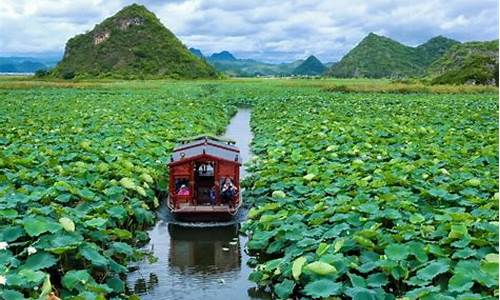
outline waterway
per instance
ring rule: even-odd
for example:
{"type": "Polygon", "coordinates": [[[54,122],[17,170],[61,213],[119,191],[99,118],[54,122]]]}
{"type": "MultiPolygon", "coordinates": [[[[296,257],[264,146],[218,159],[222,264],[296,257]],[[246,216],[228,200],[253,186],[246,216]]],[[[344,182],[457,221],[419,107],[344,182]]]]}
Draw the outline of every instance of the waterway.
{"type": "MultiPolygon", "coordinates": [[[[252,270],[247,264],[250,257],[243,250],[248,238],[239,233],[240,223],[244,221],[246,216],[246,210],[242,209],[232,222],[222,223],[181,223],[174,220],[164,206],[158,212],[158,223],[148,232],[151,239],[144,249],[151,250],[158,260],[152,264],[145,262],[139,264],[138,269],[128,275],[127,284],[130,291],[136,293],[143,299],[180,300],[184,299],[195,300],[225,300],[270,299],[269,295],[257,289],[254,284],[247,279],[252,270]]],[[[252,134],[249,123],[252,110],[241,108],[232,119],[225,132],[224,137],[234,140],[239,148],[243,163],[247,162],[251,156],[250,145],[252,134]]],[[[243,167],[240,174],[243,178],[247,173],[243,167]]]]}

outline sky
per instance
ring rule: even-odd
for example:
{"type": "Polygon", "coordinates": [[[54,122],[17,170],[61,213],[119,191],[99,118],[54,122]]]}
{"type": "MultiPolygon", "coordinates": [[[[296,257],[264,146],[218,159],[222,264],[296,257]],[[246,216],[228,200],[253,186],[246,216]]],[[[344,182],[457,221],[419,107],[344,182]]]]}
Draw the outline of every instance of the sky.
{"type": "Polygon", "coordinates": [[[107,17],[112,16],[124,6],[135,2],[144,5],[158,16],[162,23],[174,33],[186,46],[198,48],[206,55],[224,50],[231,51],[237,58],[250,58],[270,62],[286,62],[314,55],[324,62],[337,61],[369,33],[374,32],[391,38],[411,46],[416,46],[437,35],[441,35],[461,41],[498,39],[499,17],[497,0],[400,0],[396,1],[376,0],[298,0],[294,1],[276,0],[183,0],[146,0],[142,1],[116,0],[0,0],[0,56],[15,55],[33,55],[62,54],[67,40],[77,34],[86,32],[107,17]]]}

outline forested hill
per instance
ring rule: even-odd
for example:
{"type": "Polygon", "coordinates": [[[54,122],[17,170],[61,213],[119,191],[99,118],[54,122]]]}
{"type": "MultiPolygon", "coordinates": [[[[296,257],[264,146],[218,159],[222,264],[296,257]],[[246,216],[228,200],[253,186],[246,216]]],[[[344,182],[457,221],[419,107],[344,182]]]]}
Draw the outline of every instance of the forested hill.
{"type": "Polygon", "coordinates": [[[499,40],[483,42],[470,42],[453,46],[449,51],[445,53],[442,57],[431,65],[429,69],[429,74],[432,78],[432,83],[439,84],[462,84],[466,83],[477,84],[496,84],[498,87],[499,65],[499,58],[498,54],[499,48],[499,40]]]}
{"type": "Polygon", "coordinates": [[[370,33],[354,48],[350,51],[336,64],[329,71],[329,75],[336,77],[367,77],[371,78],[394,77],[420,76],[425,74],[428,67],[454,45],[459,44],[459,42],[440,36],[431,39],[425,43],[417,47],[412,47],[404,45],[390,38],[370,33]]]}
{"type": "Polygon", "coordinates": [[[88,77],[150,78],[208,78],[217,76],[215,69],[203,60],[192,54],[176,37],[172,32],[165,27],[154,14],[141,5],[134,4],[124,8],[116,14],[97,25],[90,32],[73,37],[67,42],[63,59],[51,73],[58,77],[70,78],[75,76],[88,77]]]}

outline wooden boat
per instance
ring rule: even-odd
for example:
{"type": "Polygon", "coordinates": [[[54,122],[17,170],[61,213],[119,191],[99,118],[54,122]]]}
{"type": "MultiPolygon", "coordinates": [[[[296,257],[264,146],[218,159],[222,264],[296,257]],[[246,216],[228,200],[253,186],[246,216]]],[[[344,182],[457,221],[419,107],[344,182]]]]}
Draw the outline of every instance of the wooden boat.
{"type": "Polygon", "coordinates": [[[184,221],[228,221],[236,214],[242,203],[240,193],[240,182],[239,173],[242,162],[239,149],[235,146],[236,142],[206,135],[181,140],[174,150],[168,165],[169,171],[169,195],[166,203],[175,218],[184,221]],[[230,181],[234,188],[230,194],[222,193],[222,186],[230,181]]]}

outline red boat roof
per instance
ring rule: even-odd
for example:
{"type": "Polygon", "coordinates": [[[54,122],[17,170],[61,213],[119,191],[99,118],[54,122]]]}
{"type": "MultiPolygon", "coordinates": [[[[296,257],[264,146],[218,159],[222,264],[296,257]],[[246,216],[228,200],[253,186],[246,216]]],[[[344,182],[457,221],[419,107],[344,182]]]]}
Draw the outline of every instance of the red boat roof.
{"type": "Polygon", "coordinates": [[[171,163],[175,163],[184,160],[188,160],[191,158],[198,157],[204,155],[210,156],[228,161],[232,161],[241,164],[242,162],[239,149],[230,142],[224,141],[220,139],[216,139],[209,136],[204,136],[185,143],[179,144],[173,149],[171,160],[171,163]]]}

